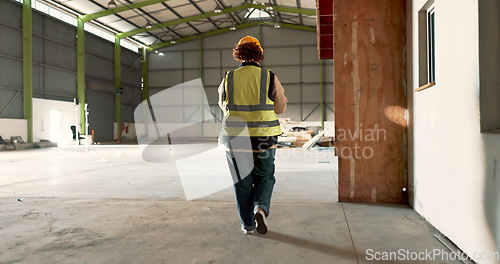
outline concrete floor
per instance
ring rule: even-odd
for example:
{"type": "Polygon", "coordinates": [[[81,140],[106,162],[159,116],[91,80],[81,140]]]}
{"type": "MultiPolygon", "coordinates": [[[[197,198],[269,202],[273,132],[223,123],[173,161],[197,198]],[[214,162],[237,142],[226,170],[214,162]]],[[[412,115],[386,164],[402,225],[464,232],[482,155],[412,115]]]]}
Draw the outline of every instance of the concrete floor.
{"type": "Polygon", "coordinates": [[[328,151],[304,151],[300,149],[279,149],[277,156],[276,185],[268,224],[270,231],[265,235],[245,236],[241,231],[223,150],[216,147],[215,143],[207,143],[202,146],[195,144],[180,146],[173,149],[158,145],[155,153],[169,153],[164,157],[156,160],[142,153],[143,148],[135,145],[117,146],[91,146],[88,152],[76,152],[74,147],[0,152],[0,238],[0,263],[461,263],[460,261],[432,260],[369,260],[375,253],[408,251],[414,254],[436,250],[448,251],[434,236],[437,232],[408,206],[379,204],[346,204],[337,202],[337,162],[328,151]]]}

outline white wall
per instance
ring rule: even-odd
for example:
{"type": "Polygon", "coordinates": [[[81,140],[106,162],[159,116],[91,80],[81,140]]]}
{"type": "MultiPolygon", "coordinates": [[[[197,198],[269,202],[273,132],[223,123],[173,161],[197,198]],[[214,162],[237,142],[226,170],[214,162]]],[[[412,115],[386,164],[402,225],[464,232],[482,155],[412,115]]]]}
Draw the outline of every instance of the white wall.
{"type": "MultiPolygon", "coordinates": [[[[413,105],[412,113],[414,140],[413,144],[414,148],[414,198],[413,205],[416,211],[447,236],[463,250],[473,257],[473,253],[499,251],[495,241],[500,242],[498,223],[500,198],[498,180],[500,180],[500,134],[480,134],[479,111],[478,17],[478,1],[435,0],[436,28],[436,86],[420,92],[413,93],[413,102],[409,102],[409,106],[413,105]]],[[[409,15],[412,20],[413,33],[411,37],[408,57],[412,62],[409,72],[412,88],[418,88],[418,12],[425,3],[425,0],[410,0],[413,4],[409,15]]],[[[478,260],[477,263],[497,263],[489,260],[478,260]]]]}
{"type": "Polygon", "coordinates": [[[73,102],[68,102],[44,99],[33,98],[33,139],[35,143],[43,139],[46,140],[50,140],[51,135],[50,116],[50,110],[57,109],[62,111],[62,121],[60,134],[61,136],[59,141],[57,142],[59,146],[69,145],[74,144],[71,131],[70,126],[75,124],[75,110],[73,102]]]}
{"type": "Polygon", "coordinates": [[[11,140],[10,139],[11,136],[21,136],[26,143],[28,139],[27,136],[27,120],[25,119],[0,119],[0,135],[4,140],[7,139],[11,140]]]}

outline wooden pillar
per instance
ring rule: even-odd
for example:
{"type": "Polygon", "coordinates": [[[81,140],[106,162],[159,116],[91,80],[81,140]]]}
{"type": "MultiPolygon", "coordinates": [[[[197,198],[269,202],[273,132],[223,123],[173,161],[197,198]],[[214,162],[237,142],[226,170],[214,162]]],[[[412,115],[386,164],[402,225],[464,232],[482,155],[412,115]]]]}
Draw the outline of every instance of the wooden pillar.
{"type": "Polygon", "coordinates": [[[334,41],[335,127],[336,151],[339,158],[339,202],[362,202],[407,203],[407,141],[406,94],[406,40],[406,19],[405,0],[334,0],[334,41]]]}

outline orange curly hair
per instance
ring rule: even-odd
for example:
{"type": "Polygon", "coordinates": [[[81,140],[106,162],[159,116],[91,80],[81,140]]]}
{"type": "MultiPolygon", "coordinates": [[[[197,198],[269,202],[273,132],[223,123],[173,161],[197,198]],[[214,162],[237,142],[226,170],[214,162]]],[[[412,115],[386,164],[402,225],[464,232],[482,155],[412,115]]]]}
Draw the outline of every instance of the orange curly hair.
{"type": "Polygon", "coordinates": [[[264,59],[263,52],[261,49],[261,47],[254,42],[244,42],[244,43],[236,45],[236,46],[233,50],[233,56],[235,60],[240,61],[253,61],[258,62],[264,59]]]}

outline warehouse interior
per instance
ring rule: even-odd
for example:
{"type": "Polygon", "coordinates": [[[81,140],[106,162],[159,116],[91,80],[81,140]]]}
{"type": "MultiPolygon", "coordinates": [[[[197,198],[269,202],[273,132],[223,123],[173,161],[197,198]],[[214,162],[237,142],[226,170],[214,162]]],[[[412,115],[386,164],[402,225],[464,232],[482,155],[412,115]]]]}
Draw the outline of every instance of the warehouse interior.
{"type": "Polygon", "coordinates": [[[500,263],[500,239],[497,178],[500,155],[500,52],[500,3],[495,0],[454,1],[450,0],[272,0],[261,2],[241,0],[0,0],[0,163],[3,167],[0,180],[0,263],[500,263]],[[224,148],[218,141],[224,116],[217,103],[219,85],[226,72],[239,66],[231,52],[238,40],[248,35],[258,38],[265,52],[261,67],[272,70],[280,79],[288,99],[288,110],[278,116],[283,134],[276,155],[276,183],[267,234],[250,236],[241,232],[224,148]]]}

